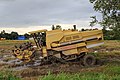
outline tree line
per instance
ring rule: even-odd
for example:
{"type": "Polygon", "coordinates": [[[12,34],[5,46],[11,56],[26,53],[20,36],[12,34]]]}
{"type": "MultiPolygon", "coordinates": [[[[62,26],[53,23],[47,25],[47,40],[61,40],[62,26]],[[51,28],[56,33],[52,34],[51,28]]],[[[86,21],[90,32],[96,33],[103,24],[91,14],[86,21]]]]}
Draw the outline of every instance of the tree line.
{"type": "Polygon", "coordinates": [[[91,22],[91,26],[94,26],[95,24],[99,24],[103,27],[103,31],[105,39],[120,40],[120,0],[89,0],[91,4],[92,2],[93,6],[93,9],[97,12],[98,12],[102,14],[102,19],[101,21],[97,19],[97,16],[93,15],[91,18],[94,20],[91,22]]]}
{"type": "Polygon", "coordinates": [[[30,37],[30,35],[26,33],[23,35],[19,35],[18,32],[13,31],[10,33],[6,33],[4,29],[2,32],[1,30],[0,37],[1,38],[5,38],[7,40],[17,40],[19,36],[25,36],[25,39],[29,39],[30,37]]]}
{"type": "MultiPolygon", "coordinates": [[[[13,32],[9,33],[6,33],[4,29],[2,32],[1,30],[0,37],[1,38],[5,38],[7,40],[17,40],[19,36],[25,36],[25,39],[29,39],[31,36],[30,35],[26,33],[23,35],[19,35],[18,32],[11,31],[13,32]]],[[[113,34],[115,33],[114,30],[111,29],[107,30],[104,26],[102,30],[103,30],[104,39],[107,40],[120,40],[120,37],[119,37],[113,34]]],[[[52,26],[52,30],[58,29],[62,29],[61,26],[55,26],[57,27],[52,26]]],[[[91,29],[85,29],[83,28],[79,31],[86,31],[91,29]]],[[[116,34],[120,35],[118,31],[118,34],[116,31],[116,34]]]]}

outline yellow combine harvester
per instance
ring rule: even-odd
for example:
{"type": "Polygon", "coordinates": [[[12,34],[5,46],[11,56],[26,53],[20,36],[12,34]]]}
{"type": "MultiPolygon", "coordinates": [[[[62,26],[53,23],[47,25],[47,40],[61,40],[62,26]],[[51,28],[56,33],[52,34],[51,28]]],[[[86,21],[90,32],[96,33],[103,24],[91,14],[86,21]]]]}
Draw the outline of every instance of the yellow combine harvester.
{"type": "Polygon", "coordinates": [[[98,30],[84,31],[79,31],[75,29],[70,29],[72,30],[53,30],[49,31],[45,30],[41,30],[29,32],[34,39],[35,42],[37,47],[35,47],[30,43],[29,42],[24,45],[25,46],[16,47],[14,51],[13,51],[15,56],[20,59],[24,61],[25,62],[33,61],[40,58],[41,62],[47,61],[52,62],[64,62],[72,60],[76,60],[76,59],[81,61],[84,65],[88,66],[90,65],[94,65],[96,61],[95,57],[94,56],[89,54],[89,48],[90,48],[104,44],[103,43],[103,35],[102,30],[98,30]]]}

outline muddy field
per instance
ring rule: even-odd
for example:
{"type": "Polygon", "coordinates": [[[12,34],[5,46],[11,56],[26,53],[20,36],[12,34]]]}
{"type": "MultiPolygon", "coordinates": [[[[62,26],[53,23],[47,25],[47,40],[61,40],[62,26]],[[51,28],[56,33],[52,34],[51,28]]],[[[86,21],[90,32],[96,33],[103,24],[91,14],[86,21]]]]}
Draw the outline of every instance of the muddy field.
{"type": "MultiPolygon", "coordinates": [[[[63,64],[57,63],[53,64],[49,64],[40,66],[32,66],[32,67],[28,65],[26,65],[24,64],[13,56],[12,55],[12,50],[14,46],[14,45],[18,45],[25,42],[27,41],[0,41],[0,70],[5,70],[12,71],[14,75],[15,75],[22,78],[22,79],[27,80],[27,79],[30,80],[30,79],[33,80],[38,79],[38,77],[46,75],[50,72],[52,74],[66,73],[72,74],[88,72],[101,72],[99,73],[105,72],[109,72],[109,68],[110,68],[114,65],[116,66],[120,66],[120,41],[119,41],[113,40],[115,41],[105,41],[105,44],[101,46],[90,49],[90,52],[94,55],[95,55],[98,60],[98,61],[96,65],[92,67],[85,67],[78,62],[70,62],[63,64]],[[108,71],[106,71],[107,69],[108,71]]],[[[114,71],[114,74],[117,74],[117,72],[115,73],[114,71]]]]}

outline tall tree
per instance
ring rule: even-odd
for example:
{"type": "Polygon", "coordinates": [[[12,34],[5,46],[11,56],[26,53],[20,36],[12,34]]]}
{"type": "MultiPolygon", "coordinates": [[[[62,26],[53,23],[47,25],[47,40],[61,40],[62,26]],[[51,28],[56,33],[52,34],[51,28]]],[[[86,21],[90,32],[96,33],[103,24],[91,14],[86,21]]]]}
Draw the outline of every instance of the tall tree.
{"type": "Polygon", "coordinates": [[[55,26],[53,24],[52,26],[52,30],[55,30],[55,26]]]}
{"type": "Polygon", "coordinates": [[[60,29],[61,30],[62,29],[60,25],[56,25],[56,29],[60,29]]]}
{"type": "Polygon", "coordinates": [[[6,33],[4,29],[2,32],[1,30],[1,34],[0,37],[2,38],[6,38],[5,32],[6,33]]]}
{"type": "Polygon", "coordinates": [[[12,40],[14,40],[18,38],[18,33],[16,32],[11,32],[11,36],[12,40]]]}
{"type": "Polygon", "coordinates": [[[116,39],[120,39],[120,34],[119,36],[120,32],[120,0],[90,0],[90,1],[93,5],[94,10],[99,12],[102,13],[102,18],[103,18],[102,22],[100,22],[101,25],[108,28],[113,30],[112,35],[113,33],[113,38],[116,39]]]}

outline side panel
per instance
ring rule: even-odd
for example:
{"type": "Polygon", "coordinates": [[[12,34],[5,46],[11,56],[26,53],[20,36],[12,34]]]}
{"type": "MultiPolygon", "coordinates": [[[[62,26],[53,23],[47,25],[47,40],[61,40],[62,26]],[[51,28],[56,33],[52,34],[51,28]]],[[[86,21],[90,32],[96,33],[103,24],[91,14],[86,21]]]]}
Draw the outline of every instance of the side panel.
{"type": "Polygon", "coordinates": [[[46,39],[47,49],[51,49],[51,44],[52,42],[56,42],[60,41],[63,36],[63,34],[62,30],[53,30],[51,31],[47,31],[46,34],[46,39]]]}
{"type": "Polygon", "coordinates": [[[78,47],[77,49],[79,54],[84,52],[88,52],[89,50],[85,47],[78,47]]]}
{"type": "Polygon", "coordinates": [[[78,47],[83,47],[87,45],[83,42],[84,43],[73,44],[64,46],[53,48],[52,49],[52,50],[59,51],[63,51],[67,50],[74,49],[78,47]]]}
{"type": "Polygon", "coordinates": [[[96,37],[98,38],[101,37],[103,38],[103,34],[102,30],[94,30],[90,31],[85,31],[81,32],[81,34],[84,40],[87,39],[85,40],[96,37]]]}
{"type": "Polygon", "coordinates": [[[63,54],[66,55],[78,54],[77,48],[76,48],[74,49],[73,49],[62,51],[63,54]]]}
{"type": "Polygon", "coordinates": [[[75,31],[76,32],[72,31],[74,32],[70,31],[72,32],[69,31],[69,33],[70,34],[66,34],[64,33],[68,33],[68,32],[64,32],[60,30],[55,30],[57,31],[53,32],[52,31],[47,33],[47,48],[50,49],[57,51],[63,51],[65,55],[66,53],[67,55],[72,54],[79,54],[83,52],[88,52],[88,48],[90,48],[101,45],[102,43],[103,45],[103,35],[102,30],[85,31],[81,32],[75,31]]]}
{"type": "Polygon", "coordinates": [[[60,41],[60,43],[70,42],[73,41],[82,39],[81,33],[78,31],[69,31],[69,33],[66,31],[63,32],[64,36],[60,41]]]}
{"type": "Polygon", "coordinates": [[[47,51],[46,47],[42,47],[42,56],[45,57],[47,56],[47,51]]]}

